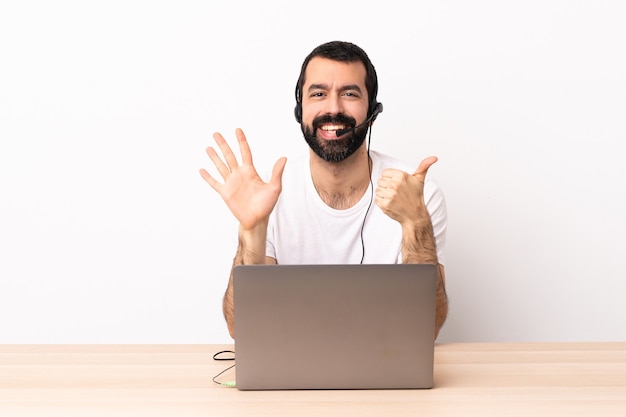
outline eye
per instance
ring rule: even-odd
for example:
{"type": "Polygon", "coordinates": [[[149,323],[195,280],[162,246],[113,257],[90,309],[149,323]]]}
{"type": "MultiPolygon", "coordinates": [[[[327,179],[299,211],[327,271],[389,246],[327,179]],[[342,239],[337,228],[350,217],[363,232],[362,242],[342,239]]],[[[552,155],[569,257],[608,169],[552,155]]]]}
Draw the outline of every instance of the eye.
{"type": "Polygon", "coordinates": [[[359,92],[354,90],[345,90],[341,95],[345,97],[352,98],[360,98],[361,96],[359,92]]]}

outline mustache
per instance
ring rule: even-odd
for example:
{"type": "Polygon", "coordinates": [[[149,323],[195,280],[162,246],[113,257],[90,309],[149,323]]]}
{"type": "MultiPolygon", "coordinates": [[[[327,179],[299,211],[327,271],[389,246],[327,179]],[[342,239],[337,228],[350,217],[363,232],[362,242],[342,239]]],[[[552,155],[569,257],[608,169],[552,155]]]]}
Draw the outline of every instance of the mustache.
{"type": "Polygon", "coordinates": [[[341,124],[345,125],[349,128],[356,126],[356,119],[343,114],[331,115],[323,115],[318,117],[313,120],[312,125],[315,132],[321,124],[341,124]]]}

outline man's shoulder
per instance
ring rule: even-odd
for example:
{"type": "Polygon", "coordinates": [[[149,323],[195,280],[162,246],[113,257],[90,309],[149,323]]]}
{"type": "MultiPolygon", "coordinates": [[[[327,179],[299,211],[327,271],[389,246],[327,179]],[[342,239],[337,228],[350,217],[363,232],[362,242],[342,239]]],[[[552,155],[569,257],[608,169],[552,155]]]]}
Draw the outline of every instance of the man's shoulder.
{"type": "MultiPolygon", "coordinates": [[[[401,159],[378,151],[370,150],[370,155],[374,164],[375,169],[379,174],[385,169],[389,168],[401,170],[410,174],[415,173],[420,161],[416,161],[412,163],[407,162],[401,159]]],[[[440,193],[441,191],[436,179],[430,174],[427,174],[425,181],[425,190],[426,194],[440,193]]]]}
{"type": "Polygon", "coordinates": [[[301,153],[297,154],[288,156],[287,161],[285,168],[285,172],[287,176],[291,176],[299,173],[300,176],[302,172],[308,171],[309,167],[309,158],[308,154],[301,153]]]}
{"type": "Polygon", "coordinates": [[[291,165],[292,168],[296,167],[301,167],[305,166],[308,167],[308,163],[310,155],[306,152],[299,152],[301,153],[296,153],[288,156],[287,163],[287,165],[291,165]]]}
{"type": "Polygon", "coordinates": [[[409,172],[413,172],[416,167],[412,167],[409,163],[397,157],[374,150],[370,150],[370,156],[372,159],[373,163],[379,166],[381,170],[388,168],[398,169],[409,172]]]}
{"type": "Polygon", "coordinates": [[[295,186],[300,187],[306,179],[309,168],[309,158],[308,154],[301,153],[299,154],[291,155],[287,158],[287,162],[283,174],[282,179],[283,189],[295,186]]]}

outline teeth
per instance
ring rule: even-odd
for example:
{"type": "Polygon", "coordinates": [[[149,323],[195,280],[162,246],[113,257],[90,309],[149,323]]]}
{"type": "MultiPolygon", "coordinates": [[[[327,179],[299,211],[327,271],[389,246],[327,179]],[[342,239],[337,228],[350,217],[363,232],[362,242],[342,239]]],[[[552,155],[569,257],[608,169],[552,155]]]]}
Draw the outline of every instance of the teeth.
{"type": "Polygon", "coordinates": [[[325,126],[321,126],[320,129],[326,131],[334,131],[339,130],[344,128],[344,125],[323,125],[325,126]]]}

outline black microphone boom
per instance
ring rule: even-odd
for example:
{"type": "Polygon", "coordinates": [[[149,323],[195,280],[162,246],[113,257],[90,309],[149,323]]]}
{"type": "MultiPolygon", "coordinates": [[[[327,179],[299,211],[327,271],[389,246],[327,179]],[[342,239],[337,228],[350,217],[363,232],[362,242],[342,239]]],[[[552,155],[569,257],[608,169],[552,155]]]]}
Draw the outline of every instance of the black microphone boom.
{"type": "Polygon", "coordinates": [[[378,103],[375,108],[371,115],[362,123],[354,127],[350,128],[340,129],[336,131],[336,136],[338,137],[343,135],[348,132],[353,131],[369,123],[376,118],[377,115],[382,112],[382,103],[378,103]]]}
{"type": "Polygon", "coordinates": [[[349,132],[353,132],[357,129],[367,124],[371,121],[372,117],[371,115],[367,120],[362,123],[354,127],[350,128],[348,128],[340,129],[336,131],[336,136],[338,137],[344,135],[344,134],[349,132]]]}

